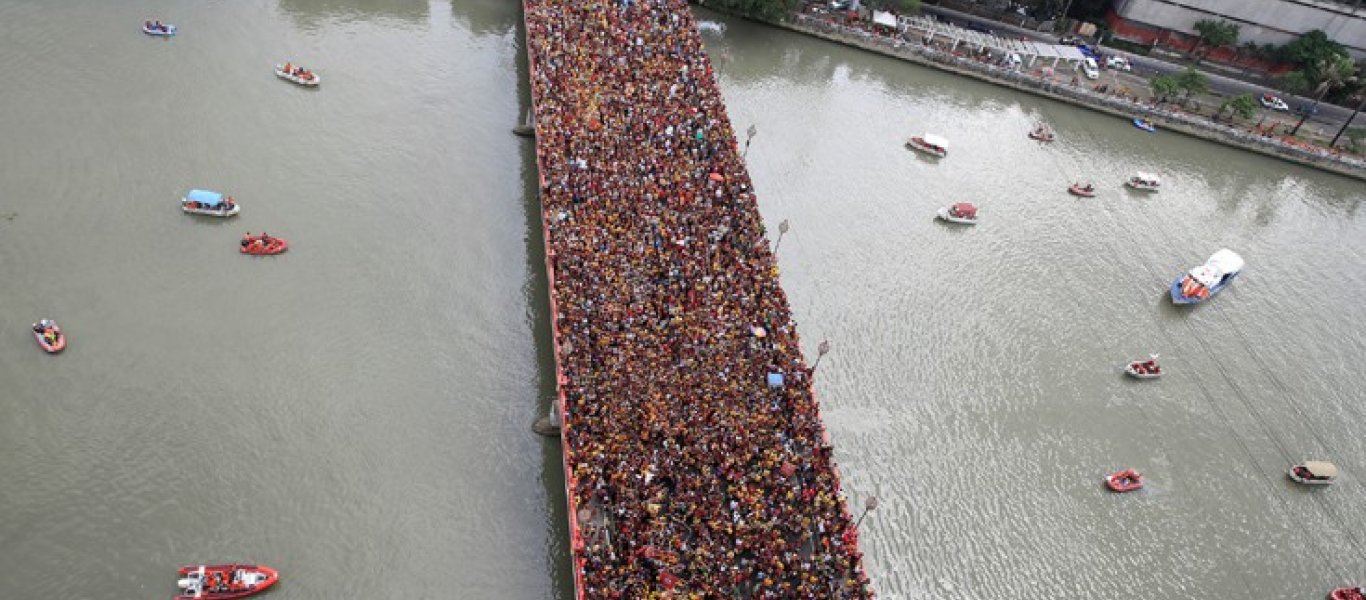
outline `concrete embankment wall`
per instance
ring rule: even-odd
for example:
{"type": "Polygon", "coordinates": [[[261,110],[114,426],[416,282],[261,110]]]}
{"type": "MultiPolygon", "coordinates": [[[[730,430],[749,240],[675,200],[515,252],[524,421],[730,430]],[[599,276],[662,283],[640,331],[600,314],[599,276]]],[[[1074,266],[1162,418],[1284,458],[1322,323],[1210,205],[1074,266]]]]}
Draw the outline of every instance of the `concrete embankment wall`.
{"type": "Polygon", "coordinates": [[[1356,179],[1366,181],[1366,162],[1359,159],[1344,159],[1327,151],[1297,147],[1275,138],[1268,138],[1210,122],[1205,118],[1157,108],[1093,92],[1084,88],[1057,83],[1030,74],[1007,71],[995,66],[955,56],[933,48],[870,34],[861,30],[824,22],[805,15],[797,15],[795,19],[774,25],[793,31],[967,77],[1126,119],[1142,117],[1152,120],[1161,130],[1175,132],[1356,179]]]}

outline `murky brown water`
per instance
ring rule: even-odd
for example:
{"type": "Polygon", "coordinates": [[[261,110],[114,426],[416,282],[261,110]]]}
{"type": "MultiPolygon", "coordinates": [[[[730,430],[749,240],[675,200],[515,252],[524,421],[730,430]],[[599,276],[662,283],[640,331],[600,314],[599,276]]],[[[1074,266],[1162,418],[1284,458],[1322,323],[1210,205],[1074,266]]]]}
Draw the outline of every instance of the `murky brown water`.
{"type": "MultiPolygon", "coordinates": [[[[285,571],[277,598],[351,597],[565,598],[569,591],[557,447],[527,433],[550,390],[544,287],[528,145],[507,134],[526,102],[517,4],[495,0],[441,2],[313,1],[113,4],[76,0],[0,5],[0,335],[0,598],[163,598],[173,594],[173,566],[201,560],[258,560],[285,571]],[[175,205],[191,186],[232,192],[245,208],[232,223],[188,218],[175,205]],[[236,236],[261,229],[291,239],[291,253],[273,260],[237,256],[236,236]],[[25,330],[44,315],[60,320],[72,342],[61,357],[40,354],[25,330]],[[286,58],[316,68],[325,82],[313,92],[275,80],[270,66],[286,58]],[[151,16],[179,25],[174,41],[147,39],[136,28],[151,16]]],[[[805,341],[833,343],[819,370],[819,389],[853,506],[875,493],[882,504],[862,525],[871,574],[883,598],[1188,598],[1240,593],[1259,598],[1318,598],[1336,584],[1363,581],[1366,445],[1360,438],[1366,235],[1360,184],[1173,135],[1142,135],[1124,122],[735,20],[723,34],[705,33],[737,129],[759,128],[748,155],[769,229],[791,220],[779,256],[805,341]],[[1248,259],[1247,273],[1211,304],[1180,312],[1163,300],[1171,278],[1226,245],[1248,259]],[[1334,460],[1345,473],[1339,486],[1307,492],[1284,481],[1285,467],[1306,457],[1334,460]],[[899,142],[924,129],[949,137],[952,156],[936,164],[908,155],[899,142]],[[984,221],[972,230],[946,228],[930,219],[941,204],[976,201],[984,221]],[[1130,465],[1151,478],[1144,492],[1120,497],[1102,492],[1101,475],[1130,465]],[[1170,374],[1158,383],[1124,381],[1118,365],[1160,351],[1170,374]],[[1162,173],[1168,189],[1148,198],[1117,187],[1135,169],[1162,173]],[[1054,124],[1061,141],[1041,147],[1023,136],[1037,118],[1054,124]],[[1065,183],[1088,176],[1105,188],[1094,201],[1066,196],[1065,183]]]]}

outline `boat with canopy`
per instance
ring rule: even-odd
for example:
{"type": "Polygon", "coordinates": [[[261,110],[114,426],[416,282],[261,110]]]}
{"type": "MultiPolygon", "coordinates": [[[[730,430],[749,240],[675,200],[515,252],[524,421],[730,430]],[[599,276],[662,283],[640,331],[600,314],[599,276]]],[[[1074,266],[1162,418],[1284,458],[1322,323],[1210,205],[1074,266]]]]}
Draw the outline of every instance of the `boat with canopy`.
{"type": "Polygon", "coordinates": [[[230,196],[225,196],[220,193],[207,190],[192,189],[182,199],[182,210],[187,213],[220,217],[229,217],[240,213],[240,205],[230,196]]]}
{"type": "Polygon", "coordinates": [[[1204,264],[1194,268],[1173,282],[1170,289],[1170,293],[1173,303],[1180,305],[1198,303],[1208,299],[1231,284],[1244,267],[1244,261],[1239,255],[1228,249],[1220,249],[1204,264]]]}
{"type": "Polygon", "coordinates": [[[1126,181],[1125,185],[1133,189],[1141,191],[1149,191],[1154,192],[1159,191],[1161,184],[1160,178],[1156,175],[1144,172],[1137,172],[1126,181]]]}

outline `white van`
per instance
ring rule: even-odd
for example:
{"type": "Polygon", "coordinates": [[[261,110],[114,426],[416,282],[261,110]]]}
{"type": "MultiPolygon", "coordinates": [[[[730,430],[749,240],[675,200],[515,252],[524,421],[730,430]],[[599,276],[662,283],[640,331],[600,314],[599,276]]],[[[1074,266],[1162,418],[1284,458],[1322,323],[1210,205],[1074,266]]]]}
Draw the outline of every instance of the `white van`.
{"type": "Polygon", "coordinates": [[[1098,66],[1096,62],[1093,58],[1087,57],[1081,62],[1080,67],[1086,77],[1093,80],[1098,79],[1100,75],[1098,66]]]}

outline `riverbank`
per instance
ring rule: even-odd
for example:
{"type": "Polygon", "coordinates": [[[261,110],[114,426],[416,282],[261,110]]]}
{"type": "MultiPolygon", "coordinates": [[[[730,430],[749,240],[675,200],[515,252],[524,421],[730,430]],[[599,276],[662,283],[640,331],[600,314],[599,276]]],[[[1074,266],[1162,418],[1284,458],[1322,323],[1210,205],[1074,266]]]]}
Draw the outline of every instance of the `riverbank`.
{"type": "Polygon", "coordinates": [[[1267,137],[1241,129],[1211,122],[1207,118],[1161,107],[1154,107],[1131,98],[1122,98],[1097,92],[1048,77],[1041,72],[1027,73],[1007,70],[997,66],[944,51],[934,46],[911,42],[828,21],[808,14],[796,14],[784,22],[766,24],[849,46],[1062,102],[1125,119],[1142,117],[1154,122],[1160,131],[1171,131],[1359,180],[1366,181],[1366,161],[1279,138],[1267,137]]]}

